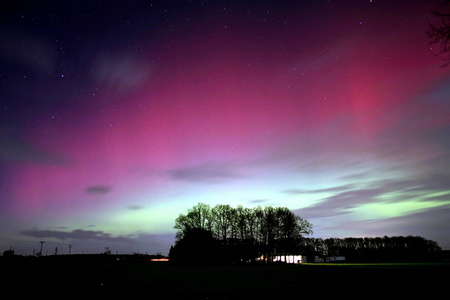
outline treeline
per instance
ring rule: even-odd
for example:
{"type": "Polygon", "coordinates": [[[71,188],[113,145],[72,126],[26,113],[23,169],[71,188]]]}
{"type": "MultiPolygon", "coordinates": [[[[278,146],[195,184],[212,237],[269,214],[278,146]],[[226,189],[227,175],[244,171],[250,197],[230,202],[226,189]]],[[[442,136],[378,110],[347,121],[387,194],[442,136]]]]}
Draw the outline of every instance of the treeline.
{"type": "Polygon", "coordinates": [[[260,258],[269,262],[276,256],[293,255],[301,255],[306,256],[309,263],[332,257],[344,256],[346,262],[407,262],[428,261],[438,259],[443,252],[437,243],[419,236],[407,236],[351,238],[308,238],[307,235],[312,234],[312,224],[296,215],[285,207],[245,208],[241,206],[234,208],[229,205],[217,205],[212,208],[208,205],[201,203],[188,210],[187,214],[181,214],[176,218],[174,228],[177,229],[175,245],[170,248],[169,258],[172,263],[204,264],[253,262],[260,258]]]}
{"type": "Polygon", "coordinates": [[[302,236],[312,234],[312,224],[296,215],[285,207],[245,208],[241,205],[234,208],[229,205],[217,205],[212,208],[206,204],[200,203],[188,210],[187,214],[180,214],[176,220],[174,227],[177,231],[175,247],[171,247],[169,255],[171,262],[190,263],[198,262],[207,263],[236,263],[252,261],[261,256],[268,258],[279,255],[295,254],[302,236]]]}
{"type": "Polygon", "coordinates": [[[399,262],[403,261],[408,262],[433,260],[439,257],[441,250],[442,250],[436,242],[419,236],[395,236],[391,237],[385,236],[383,237],[347,238],[330,238],[326,239],[316,238],[304,238],[298,248],[302,255],[308,256],[309,261],[313,261],[314,257],[341,256],[345,256],[345,260],[349,262],[387,262],[392,261],[399,262]]]}

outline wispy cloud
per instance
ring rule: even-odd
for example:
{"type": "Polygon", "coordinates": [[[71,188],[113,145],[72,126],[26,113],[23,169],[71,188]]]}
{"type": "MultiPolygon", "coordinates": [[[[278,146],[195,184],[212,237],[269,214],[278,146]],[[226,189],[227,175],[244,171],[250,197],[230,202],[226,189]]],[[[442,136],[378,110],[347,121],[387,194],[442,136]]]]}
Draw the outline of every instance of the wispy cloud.
{"type": "Polygon", "coordinates": [[[28,163],[44,165],[69,165],[70,163],[68,159],[64,156],[48,150],[40,149],[35,147],[19,136],[12,136],[0,128],[0,162],[13,163],[28,163]]]}
{"type": "Polygon", "coordinates": [[[19,232],[23,235],[39,238],[55,238],[61,240],[95,240],[115,242],[120,242],[127,243],[134,242],[134,239],[128,235],[124,235],[114,236],[110,234],[103,231],[98,231],[77,229],[72,231],[49,230],[32,229],[26,230],[19,232]]]}
{"type": "Polygon", "coordinates": [[[283,190],[282,193],[294,195],[301,194],[309,194],[324,193],[337,192],[341,192],[350,190],[354,188],[354,185],[350,184],[346,185],[343,185],[329,188],[317,189],[308,190],[304,189],[291,189],[283,190]]]}
{"type": "Polygon", "coordinates": [[[135,210],[140,210],[144,209],[144,206],[140,205],[135,205],[131,204],[126,207],[128,210],[132,210],[137,211],[135,210]]]}
{"type": "Polygon", "coordinates": [[[185,167],[181,167],[169,170],[167,173],[172,179],[185,181],[196,182],[219,183],[238,178],[242,177],[235,169],[235,167],[231,164],[211,162],[206,162],[206,163],[185,167]]]}
{"type": "Polygon", "coordinates": [[[344,214],[350,213],[350,209],[354,208],[358,205],[370,203],[374,202],[375,197],[379,195],[380,191],[377,189],[359,189],[348,191],[340,192],[332,196],[327,197],[323,199],[318,203],[308,207],[298,210],[299,214],[308,218],[314,218],[334,216],[344,214]]]}
{"type": "Polygon", "coordinates": [[[109,89],[123,90],[127,90],[138,87],[140,85],[150,78],[151,72],[151,66],[147,63],[137,60],[130,56],[126,56],[118,54],[107,54],[103,53],[101,57],[98,58],[95,64],[95,68],[98,70],[94,79],[96,83],[104,86],[109,89]]]}
{"type": "Polygon", "coordinates": [[[100,195],[108,193],[112,190],[112,187],[103,185],[97,185],[95,186],[91,186],[87,187],[85,191],[89,194],[100,195]]]}
{"type": "Polygon", "coordinates": [[[421,181],[419,186],[416,179],[401,179],[397,180],[384,180],[374,181],[363,187],[352,186],[351,184],[338,187],[308,191],[300,190],[291,190],[283,191],[294,195],[323,192],[329,192],[333,195],[321,199],[321,200],[313,205],[297,210],[297,213],[307,218],[318,218],[329,217],[352,213],[356,215],[356,219],[363,216],[367,220],[373,220],[387,218],[394,216],[409,215],[416,212],[429,210],[438,207],[444,207],[450,204],[449,196],[450,194],[444,187],[430,179],[421,181]]]}
{"type": "Polygon", "coordinates": [[[259,203],[263,203],[269,201],[266,199],[253,199],[255,200],[250,200],[247,202],[256,204],[259,203]]]}

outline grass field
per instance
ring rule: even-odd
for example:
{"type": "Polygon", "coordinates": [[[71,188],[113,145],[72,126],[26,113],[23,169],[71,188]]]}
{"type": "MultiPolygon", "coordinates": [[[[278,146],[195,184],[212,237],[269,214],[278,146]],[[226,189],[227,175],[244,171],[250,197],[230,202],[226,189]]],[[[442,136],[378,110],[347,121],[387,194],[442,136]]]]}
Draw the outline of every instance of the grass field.
{"type": "Polygon", "coordinates": [[[54,299],[72,296],[84,299],[257,299],[299,299],[306,296],[332,296],[344,295],[348,298],[359,298],[371,296],[401,296],[403,300],[408,295],[418,296],[422,295],[431,298],[443,292],[447,294],[450,264],[429,263],[415,264],[333,264],[271,265],[209,266],[200,267],[190,266],[173,266],[166,263],[120,262],[47,262],[35,260],[24,262],[1,263],[3,277],[2,282],[3,292],[16,297],[41,294],[54,299]]]}

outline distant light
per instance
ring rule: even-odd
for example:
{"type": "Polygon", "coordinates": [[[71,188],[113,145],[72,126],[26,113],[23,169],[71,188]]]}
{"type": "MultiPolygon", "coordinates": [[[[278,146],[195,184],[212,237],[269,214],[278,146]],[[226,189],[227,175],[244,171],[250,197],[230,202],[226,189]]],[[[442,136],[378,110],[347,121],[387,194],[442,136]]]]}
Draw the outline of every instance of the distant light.
{"type": "Polygon", "coordinates": [[[61,74],[62,79],[64,76],[64,74],[61,74]]]}
{"type": "Polygon", "coordinates": [[[152,262],[167,262],[170,260],[166,258],[161,258],[159,259],[151,259],[152,262]]]}

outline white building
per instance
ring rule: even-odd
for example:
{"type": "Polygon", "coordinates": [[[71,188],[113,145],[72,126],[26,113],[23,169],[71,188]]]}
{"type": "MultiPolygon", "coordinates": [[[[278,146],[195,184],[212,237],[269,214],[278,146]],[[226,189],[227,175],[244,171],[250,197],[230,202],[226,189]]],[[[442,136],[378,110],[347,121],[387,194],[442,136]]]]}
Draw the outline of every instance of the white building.
{"type": "Polygon", "coordinates": [[[296,264],[304,262],[306,262],[306,256],[304,257],[300,255],[287,255],[285,256],[278,256],[274,257],[273,262],[283,262],[296,264]]]}

